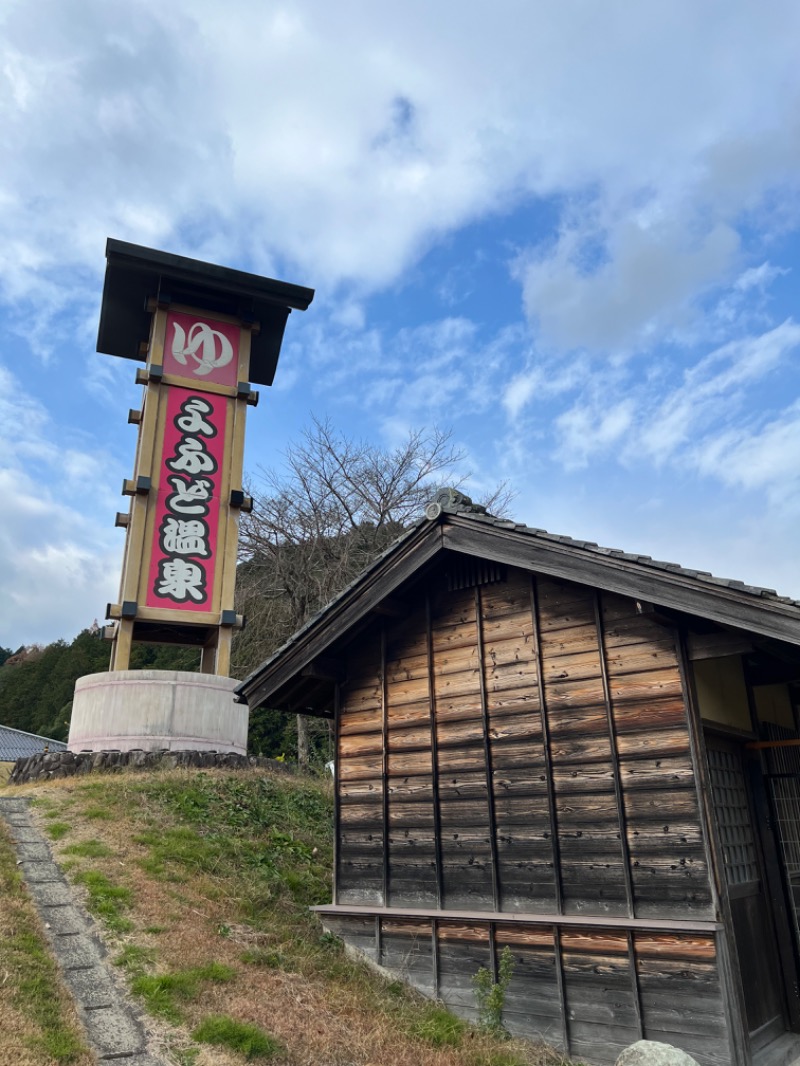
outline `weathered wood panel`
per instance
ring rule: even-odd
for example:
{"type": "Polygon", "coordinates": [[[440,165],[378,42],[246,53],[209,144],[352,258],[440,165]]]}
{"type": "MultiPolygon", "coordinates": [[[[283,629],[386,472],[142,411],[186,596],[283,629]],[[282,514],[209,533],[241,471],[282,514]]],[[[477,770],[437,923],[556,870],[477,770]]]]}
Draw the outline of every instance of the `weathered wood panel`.
{"type": "Polygon", "coordinates": [[[422,993],[431,996],[436,995],[436,976],[434,970],[432,930],[430,921],[417,921],[406,919],[389,920],[382,919],[380,931],[380,964],[397,974],[422,993]]]}
{"type": "Polygon", "coordinates": [[[713,934],[641,932],[592,926],[577,928],[564,919],[561,925],[497,920],[449,920],[436,917],[341,916],[325,914],[324,925],[429,996],[437,993],[461,1017],[478,1020],[473,979],[481,967],[492,969],[492,938],[497,959],[506,947],[512,954],[513,974],[504,1002],[503,1022],[512,1034],[546,1041],[573,1057],[602,1066],[611,1066],[622,1048],[641,1037],[667,1042],[684,1049],[703,1066],[728,1066],[732,1062],[713,934]]]}
{"type": "Polygon", "coordinates": [[[532,926],[509,926],[497,924],[495,934],[496,950],[498,954],[508,947],[513,958],[513,973],[506,995],[503,1013],[503,1023],[513,1035],[546,1042],[564,1051],[564,1020],[558,981],[555,940],[552,928],[532,926]]]}
{"type": "Polygon", "coordinates": [[[491,826],[483,729],[479,648],[474,589],[465,589],[449,594],[443,593],[433,600],[431,618],[431,637],[434,703],[436,710],[437,775],[441,832],[441,869],[443,905],[450,908],[465,907],[490,910],[494,909],[491,826]],[[451,638],[455,626],[464,639],[471,628],[471,641],[454,649],[451,638]]]}
{"type": "Polygon", "coordinates": [[[439,995],[444,1003],[462,1017],[473,1022],[478,1020],[477,1006],[474,993],[474,977],[481,967],[491,967],[491,957],[488,925],[474,923],[466,924],[440,922],[438,930],[439,995]]]}
{"type": "Polygon", "coordinates": [[[385,620],[385,679],[381,674],[380,634],[359,640],[347,663],[348,681],[342,688],[339,735],[340,901],[376,901],[385,873],[390,904],[422,904],[438,897],[443,907],[607,916],[633,915],[675,917],[710,914],[710,895],[677,654],[670,632],[636,612],[633,601],[553,578],[534,577],[510,567],[505,581],[450,593],[429,584],[402,620],[385,620]]]}
{"type": "Polygon", "coordinates": [[[431,745],[430,691],[426,614],[424,604],[417,604],[404,619],[386,625],[385,678],[386,808],[388,827],[386,838],[386,874],[387,902],[391,905],[436,905],[438,901],[437,842],[433,795],[433,766],[431,745]]]}
{"type": "Polygon", "coordinates": [[[536,577],[536,597],[547,724],[551,740],[550,749],[560,867],[561,905],[565,913],[621,915],[627,913],[625,874],[619,834],[619,816],[615,799],[612,741],[609,732],[593,591],[567,582],[536,577]],[[600,829],[600,835],[588,835],[588,828],[600,829]]]}
{"type": "Polygon", "coordinates": [[[532,608],[531,576],[512,570],[507,581],[481,589],[481,631],[494,808],[499,909],[510,911],[554,910],[558,908],[551,804],[548,796],[547,763],[539,681],[541,671],[532,608]]]}
{"type": "Polygon", "coordinates": [[[379,633],[365,638],[348,660],[348,681],[340,687],[338,743],[339,836],[337,843],[337,897],[341,903],[383,903],[384,837],[383,808],[384,795],[382,730],[383,726],[382,689],[380,670],[381,650],[379,633]]]}

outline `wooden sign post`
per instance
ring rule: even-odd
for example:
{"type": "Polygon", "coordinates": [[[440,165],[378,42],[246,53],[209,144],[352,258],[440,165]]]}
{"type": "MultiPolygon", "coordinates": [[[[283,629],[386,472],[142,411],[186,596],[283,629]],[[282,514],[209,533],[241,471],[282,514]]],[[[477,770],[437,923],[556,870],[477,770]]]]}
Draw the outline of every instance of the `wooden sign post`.
{"type": "Polygon", "coordinates": [[[234,607],[239,515],[253,504],[241,488],[246,410],[259,401],[253,384],[272,385],[288,314],[294,309],[305,310],[314,296],[313,290],[109,239],[98,343],[99,352],[146,362],[135,378],[144,387],[141,409],[129,411],[129,420],[139,428],[133,475],[124,481],[122,493],[130,498],[130,510],[117,514],[117,524],[127,529],[119,601],[108,605],[106,635],[113,643],[110,673],[78,681],[69,745],[73,750],[73,731],[92,747],[99,737],[120,741],[108,728],[108,700],[117,707],[127,699],[119,690],[128,679],[132,644],[138,641],[200,648],[202,675],[228,678],[233,630],[243,624],[234,607]],[[102,703],[111,685],[115,695],[102,703]]]}
{"type": "Polygon", "coordinates": [[[108,606],[113,643],[111,670],[127,670],[134,640],[201,647],[201,671],[228,676],[232,631],[243,622],[233,610],[239,515],[251,502],[241,490],[246,410],[259,399],[250,382],[271,384],[286,317],[292,308],[306,309],[314,291],[109,240],[107,254],[109,259],[98,349],[119,355],[121,308],[139,300],[150,321],[145,343],[136,334],[125,339],[125,354],[135,351],[146,358],[146,368],[136,374],[144,392],[141,410],[130,412],[129,420],[139,424],[139,434],[134,472],[121,491],[131,498],[130,510],[116,519],[127,531],[119,602],[108,606]],[[251,367],[251,350],[257,346],[269,359],[251,367]],[[268,322],[261,321],[258,310],[268,311],[268,322]]]}

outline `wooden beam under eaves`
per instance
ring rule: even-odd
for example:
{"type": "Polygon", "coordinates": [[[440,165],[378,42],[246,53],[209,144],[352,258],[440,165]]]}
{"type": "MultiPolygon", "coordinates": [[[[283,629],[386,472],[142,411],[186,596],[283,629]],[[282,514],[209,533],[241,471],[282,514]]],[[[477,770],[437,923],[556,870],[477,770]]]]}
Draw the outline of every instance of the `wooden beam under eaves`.
{"type": "Polygon", "coordinates": [[[688,658],[692,661],[744,654],[749,654],[755,650],[754,643],[749,636],[739,633],[727,631],[712,633],[694,633],[690,632],[687,636],[687,644],[688,658]]]}
{"type": "Polygon", "coordinates": [[[646,600],[636,599],[635,604],[637,614],[669,628],[674,628],[676,624],[676,613],[667,608],[662,607],[646,600]]]}
{"type": "Polygon", "coordinates": [[[380,616],[391,618],[406,618],[409,612],[409,607],[406,601],[395,597],[387,597],[375,605],[373,609],[374,613],[380,616]]]}
{"type": "Polygon", "coordinates": [[[345,671],[340,661],[332,657],[321,656],[314,659],[301,670],[301,676],[323,681],[340,683],[345,680],[345,671]]]}

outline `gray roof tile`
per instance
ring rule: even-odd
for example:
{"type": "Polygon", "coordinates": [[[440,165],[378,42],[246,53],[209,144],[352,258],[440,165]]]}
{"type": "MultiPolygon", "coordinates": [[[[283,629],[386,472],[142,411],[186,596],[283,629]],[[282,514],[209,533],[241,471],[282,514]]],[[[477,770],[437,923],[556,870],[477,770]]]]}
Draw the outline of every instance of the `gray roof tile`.
{"type": "Polygon", "coordinates": [[[50,752],[67,750],[67,743],[29,733],[6,726],[0,724],[0,762],[10,762],[42,752],[46,747],[50,752]]]}
{"type": "MultiPolygon", "coordinates": [[[[648,556],[626,552],[620,549],[599,546],[594,543],[552,533],[533,527],[514,522],[513,528],[520,532],[575,548],[579,548],[598,555],[609,556],[659,569],[666,569],[677,574],[717,586],[729,587],[734,590],[746,592],[756,596],[774,599],[780,602],[800,607],[800,601],[787,597],[779,596],[775,590],[748,584],[740,580],[719,577],[705,571],[684,567],[676,563],[656,560],[648,556]]],[[[507,523],[484,514],[483,520],[500,527],[507,527],[507,523]]],[[[462,511],[453,511],[463,517],[472,519],[478,517],[462,511]]]]}

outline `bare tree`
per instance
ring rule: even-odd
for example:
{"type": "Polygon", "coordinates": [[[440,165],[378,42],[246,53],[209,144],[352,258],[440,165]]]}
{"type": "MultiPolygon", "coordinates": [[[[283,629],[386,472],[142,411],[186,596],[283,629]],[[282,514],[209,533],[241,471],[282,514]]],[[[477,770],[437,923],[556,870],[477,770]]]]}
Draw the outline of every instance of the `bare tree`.
{"type": "MultiPolygon", "coordinates": [[[[299,441],[287,451],[283,468],[259,469],[258,486],[249,486],[254,502],[252,513],[242,516],[237,608],[248,616],[248,627],[234,645],[234,667],[239,677],[249,672],[366,567],[422,513],[423,506],[445,482],[458,485],[464,480],[455,471],[465,456],[453,445],[451,432],[438,429],[411,432],[399,446],[389,449],[349,438],[326,421],[314,419],[299,441]]],[[[488,502],[496,514],[507,506],[511,493],[502,485],[488,502]]],[[[298,718],[298,756],[302,762],[305,721],[298,718]]]]}

